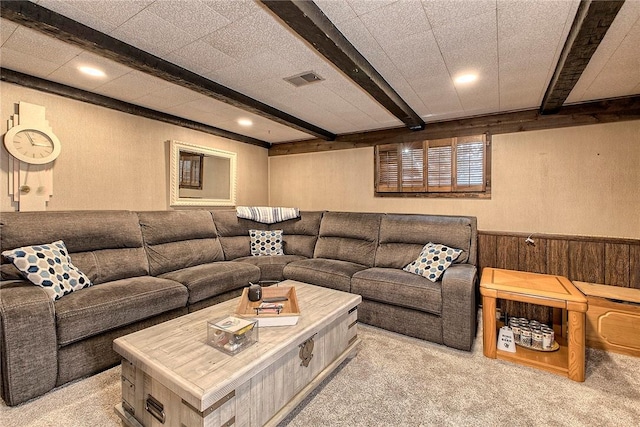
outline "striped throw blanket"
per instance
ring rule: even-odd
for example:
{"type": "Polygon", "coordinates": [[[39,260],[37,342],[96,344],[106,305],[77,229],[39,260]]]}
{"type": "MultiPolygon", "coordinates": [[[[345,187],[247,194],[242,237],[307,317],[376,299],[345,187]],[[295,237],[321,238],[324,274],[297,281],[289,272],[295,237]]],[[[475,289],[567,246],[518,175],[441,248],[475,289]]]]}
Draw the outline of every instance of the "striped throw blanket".
{"type": "Polygon", "coordinates": [[[271,224],[299,217],[299,208],[271,207],[249,207],[239,206],[236,207],[237,217],[240,218],[249,219],[260,223],[271,224]]]}

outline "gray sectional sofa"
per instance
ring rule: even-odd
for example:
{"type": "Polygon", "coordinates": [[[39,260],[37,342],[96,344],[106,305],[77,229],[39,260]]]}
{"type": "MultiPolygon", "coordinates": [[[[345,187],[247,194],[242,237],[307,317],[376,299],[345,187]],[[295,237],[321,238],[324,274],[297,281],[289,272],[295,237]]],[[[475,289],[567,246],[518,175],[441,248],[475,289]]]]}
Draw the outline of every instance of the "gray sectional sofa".
{"type": "Polygon", "coordinates": [[[98,372],[119,362],[119,357],[112,349],[112,340],[118,337],[237,296],[250,282],[292,279],[360,294],[363,298],[358,321],[463,350],[471,349],[476,327],[476,270],[477,226],[474,217],[333,212],[301,212],[300,218],[269,225],[238,218],[234,210],[184,210],[178,211],[138,212],[122,211],[3,213],[0,219],[0,250],[5,250],[63,240],[74,265],[88,276],[93,286],[74,292],[54,301],[44,290],[25,281],[14,266],[3,257],[0,267],[0,368],[2,398],[9,405],[16,405],[72,380],[98,372]],[[431,241],[462,249],[462,254],[437,283],[404,271],[402,267],[415,259],[424,245],[431,241]],[[250,256],[249,229],[283,230],[285,256],[250,256]]]}

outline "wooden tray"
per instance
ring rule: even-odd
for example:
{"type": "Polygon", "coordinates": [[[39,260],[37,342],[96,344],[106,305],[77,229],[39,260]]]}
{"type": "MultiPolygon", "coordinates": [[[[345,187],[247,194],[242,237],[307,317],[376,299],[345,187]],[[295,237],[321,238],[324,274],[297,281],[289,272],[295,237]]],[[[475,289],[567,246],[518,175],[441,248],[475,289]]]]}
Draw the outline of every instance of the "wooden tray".
{"type": "Polygon", "coordinates": [[[273,326],[289,326],[297,324],[298,319],[300,315],[300,311],[296,294],[295,287],[285,287],[273,286],[262,288],[262,298],[285,297],[289,300],[277,303],[284,305],[280,313],[257,313],[256,309],[262,302],[262,300],[253,302],[248,300],[248,288],[244,288],[240,301],[236,309],[235,314],[240,317],[251,318],[258,319],[258,327],[273,326]]]}

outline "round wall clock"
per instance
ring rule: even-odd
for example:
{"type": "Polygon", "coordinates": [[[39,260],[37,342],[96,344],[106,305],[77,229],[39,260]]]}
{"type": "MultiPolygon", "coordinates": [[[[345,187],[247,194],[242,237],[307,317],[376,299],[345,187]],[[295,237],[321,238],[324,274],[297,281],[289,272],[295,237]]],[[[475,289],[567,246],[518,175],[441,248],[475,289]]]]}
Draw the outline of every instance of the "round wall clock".
{"type": "Polygon", "coordinates": [[[59,140],[51,131],[33,126],[23,125],[18,125],[8,130],[4,138],[4,143],[6,148],[10,154],[19,160],[31,164],[45,164],[54,161],[60,153],[61,149],[61,144],[59,140]]]}

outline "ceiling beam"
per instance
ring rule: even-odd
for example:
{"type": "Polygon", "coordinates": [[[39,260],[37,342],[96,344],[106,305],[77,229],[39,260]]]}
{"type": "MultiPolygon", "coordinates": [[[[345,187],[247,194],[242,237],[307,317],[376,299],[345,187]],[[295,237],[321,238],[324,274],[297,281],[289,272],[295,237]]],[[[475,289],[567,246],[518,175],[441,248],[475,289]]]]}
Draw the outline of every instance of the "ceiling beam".
{"type": "Polygon", "coordinates": [[[552,114],[558,112],[576,84],[612,23],[625,0],[583,0],[581,1],[552,78],[544,96],[540,109],[543,114],[552,114]]]}
{"type": "Polygon", "coordinates": [[[488,132],[493,135],[547,129],[635,120],[640,120],[640,96],[632,96],[563,107],[559,113],[551,115],[544,115],[537,109],[508,113],[496,114],[431,123],[422,131],[411,131],[405,128],[399,128],[340,135],[332,142],[313,140],[273,144],[269,151],[269,156],[274,156],[329,151],[367,147],[391,143],[406,143],[434,139],[482,134],[488,132]]]}
{"type": "Polygon", "coordinates": [[[381,105],[404,123],[409,129],[416,130],[424,129],[425,123],[419,116],[345,37],[314,2],[309,0],[300,1],[282,0],[260,0],[264,5],[321,54],[339,69],[349,78],[367,92],[381,105]]]}
{"type": "Polygon", "coordinates": [[[188,89],[284,125],[325,140],[335,139],[335,134],[254,99],[153,55],[34,3],[26,1],[2,1],[0,10],[2,17],[90,52],[188,89]]]}
{"type": "Polygon", "coordinates": [[[268,142],[197,122],[164,113],[108,97],[22,73],[5,68],[0,68],[0,80],[45,92],[88,103],[122,112],[187,128],[232,140],[265,148],[269,148],[272,145],[268,142]]]}

